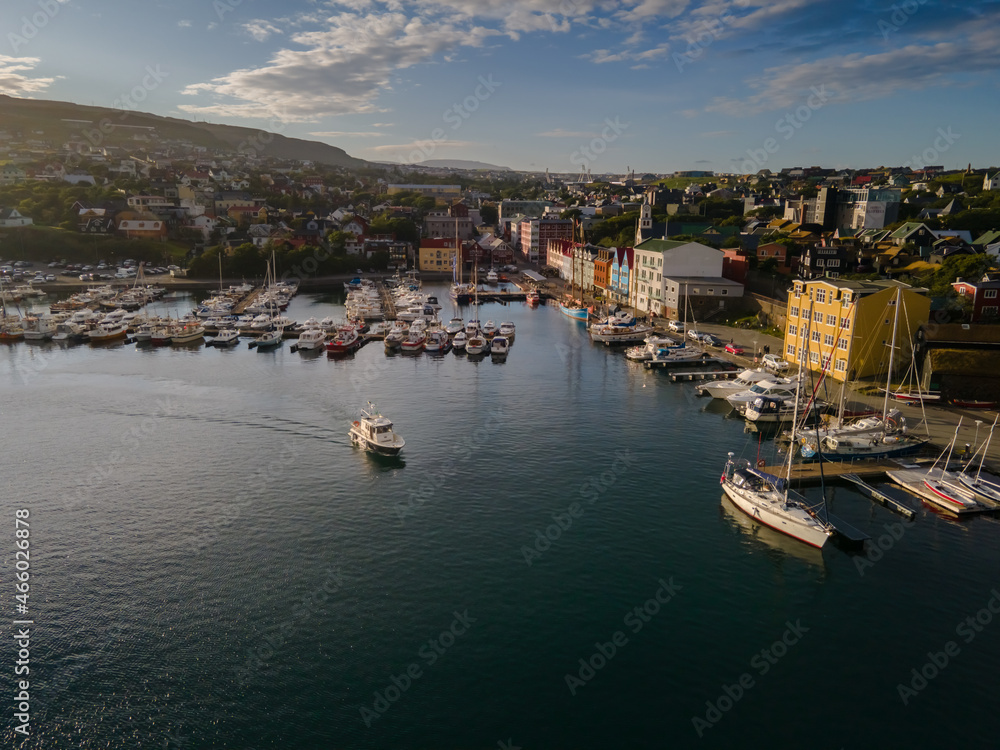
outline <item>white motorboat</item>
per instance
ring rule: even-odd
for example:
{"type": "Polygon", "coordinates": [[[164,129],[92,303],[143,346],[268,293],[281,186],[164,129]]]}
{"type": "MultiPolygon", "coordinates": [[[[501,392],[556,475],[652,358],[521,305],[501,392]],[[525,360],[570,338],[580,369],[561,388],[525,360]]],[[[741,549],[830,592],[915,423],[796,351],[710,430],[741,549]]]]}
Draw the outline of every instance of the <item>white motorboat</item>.
{"type": "Polygon", "coordinates": [[[495,335],[490,343],[490,350],[491,356],[495,358],[502,357],[506,357],[509,352],[510,346],[509,341],[505,336],[495,335]]]}
{"type": "Polygon", "coordinates": [[[593,341],[609,344],[624,344],[644,341],[654,329],[650,326],[637,324],[631,325],[602,324],[590,328],[590,336],[593,341]]]}
{"type": "Polygon", "coordinates": [[[466,353],[470,355],[478,355],[482,354],[487,350],[488,344],[487,339],[477,332],[476,334],[468,337],[466,342],[465,349],[466,353]]]}
{"type": "Polygon", "coordinates": [[[452,339],[452,346],[457,351],[465,351],[468,337],[464,330],[462,330],[455,334],[455,335],[452,339]]]}
{"type": "Polygon", "coordinates": [[[444,328],[447,333],[452,336],[463,330],[465,326],[464,322],[462,318],[452,318],[444,328]]]}
{"type": "Polygon", "coordinates": [[[491,268],[487,274],[486,279],[487,284],[497,284],[499,281],[499,276],[495,270],[491,268]]]}
{"type": "Polygon", "coordinates": [[[796,380],[772,377],[755,383],[746,390],[737,392],[725,397],[727,401],[735,408],[740,408],[751,402],[756,398],[765,396],[780,399],[784,401],[793,401],[796,396],[796,380]]]}
{"type": "Polygon", "coordinates": [[[505,321],[500,324],[498,333],[502,336],[510,338],[514,336],[516,331],[515,324],[511,321],[505,321]]]}
{"type": "Polygon", "coordinates": [[[756,383],[774,377],[762,369],[748,369],[741,371],[734,380],[724,381],[716,381],[698,385],[695,390],[700,395],[705,395],[717,399],[723,399],[731,395],[747,390],[756,383]]]}
{"type": "Polygon", "coordinates": [[[481,329],[481,333],[488,338],[492,337],[498,333],[499,327],[493,320],[488,320],[483,325],[481,329]]]}
{"type": "Polygon", "coordinates": [[[324,347],[326,339],[326,332],[316,324],[316,327],[308,327],[299,334],[295,346],[298,351],[308,351],[321,349],[324,347]]]}
{"type": "Polygon", "coordinates": [[[465,330],[467,336],[472,337],[476,335],[480,332],[481,326],[481,322],[477,319],[471,319],[466,323],[465,330]]]}
{"type": "Polygon", "coordinates": [[[392,456],[398,455],[405,444],[404,439],[394,432],[393,423],[378,412],[370,401],[362,413],[361,419],[353,422],[349,433],[352,443],[377,454],[392,456]]]}

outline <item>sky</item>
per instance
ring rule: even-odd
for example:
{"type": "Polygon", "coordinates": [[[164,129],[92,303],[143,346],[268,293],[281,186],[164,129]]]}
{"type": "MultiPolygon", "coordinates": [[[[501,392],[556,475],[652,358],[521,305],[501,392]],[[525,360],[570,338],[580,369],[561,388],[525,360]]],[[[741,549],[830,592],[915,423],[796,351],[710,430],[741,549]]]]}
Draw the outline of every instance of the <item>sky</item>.
{"type": "Polygon", "coordinates": [[[348,0],[344,3],[313,0],[5,0],[0,15],[0,93],[144,111],[167,116],[252,127],[332,144],[361,159],[407,163],[436,159],[470,159],[520,170],[605,174],[706,170],[744,173],[798,166],[842,168],[939,164],[951,169],[1000,165],[1000,0],[348,0]]]}

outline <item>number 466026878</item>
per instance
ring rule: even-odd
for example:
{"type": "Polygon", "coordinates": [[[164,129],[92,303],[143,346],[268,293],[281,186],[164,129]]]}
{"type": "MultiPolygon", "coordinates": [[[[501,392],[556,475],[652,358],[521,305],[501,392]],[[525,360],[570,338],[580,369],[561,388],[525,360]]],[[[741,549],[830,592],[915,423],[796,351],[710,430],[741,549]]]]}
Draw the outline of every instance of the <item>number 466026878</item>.
{"type": "Polygon", "coordinates": [[[24,613],[26,609],[30,586],[29,582],[30,556],[29,552],[30,544],[29,538],[30,532],[28,518],[30,514],[27,509],[18,509],[15,514],[15,535],[16,539],[15,546],[18,548],[15,555],[16,578],[18,582],[15,586],[17,592],[15,599],[20,603],[19,612],[24,613]]]}

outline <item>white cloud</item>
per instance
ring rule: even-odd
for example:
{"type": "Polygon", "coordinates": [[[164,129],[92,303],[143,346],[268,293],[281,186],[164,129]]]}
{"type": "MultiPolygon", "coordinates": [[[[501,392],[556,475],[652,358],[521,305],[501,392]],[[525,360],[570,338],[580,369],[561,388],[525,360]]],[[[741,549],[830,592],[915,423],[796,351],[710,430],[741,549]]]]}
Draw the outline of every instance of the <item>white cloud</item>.
{"type": "Polygon", "coordinates": [[[384,137],[383,133],[359,131],[320,131],[318,132],[310,132],[309,135],[316,137],[338,138],[339,137],[384,137]]]}
{"type": "Polygon", "coordinates": [[[182,19],[176,24],[180,28],[188,28],[192,26],[192,22],[186,19],[182,19]]]}
{"type": "Polygon", "coordinates": [[[269,38],[273,34],[281,34],[281,29],[266,20],[256,19],[242,25],[243,30],[257,41],[262,42],[269,38]]]}
{"type": "Polygon", "coordinates": [[[32,70],[41,62],[38,58],[24,58],[12,57],[0,54],[0,93],[12,96],[19,97],[42,91],[52,84],[55,79],[50,77],[40,78],[32,78],[22,73],[32,70]]]}
{"type": "Polygon", "coordinates": [[[397,13],[364,16],[346,13],[330,17],[324,30],[299,32],[290,39],[297,49],[284,48],[277,51],[265,66],[238,70],[209,82],[190,85],[181,92],[189,95],[212,94],[219,100],[213,104],[180,105],[182,110],[197,115],[252,117],[276,116],[286,121],[313,120],[320,116],[381,111],[375,102],[380,92],[390,88],[393,73],[434,59],[458,46],[480,47],[485,40],[500,33],[483,27],[459,28],[448,22],[431,22],[397,13]]]}
{"type": "Polygon", "coordinates": [[[656,47],[641,51],[624,49],[615,53],[607,49],[597,49],[579,57],[587,59],[596,64],[602,64],[625,61],[638,62],[647,62],[656,60],[666,57],[669,53],[670,47],[669,43],[662,43],[656,47]]]}
{"type": "Polygon", "coordinates": [[[924,45],[916,44],[876,54],[857,53],[820,59],[812,62],[766,69],[761,77],[747,80],[746,85],[757,92],[743,99],[724,97],[715,98],[706,110],[738,116],[800,106],[811,96],[822,94],[823,103],[834,101],[862,101],[892,96],[902,90],[922,90],[929,87],[946,85],[955,81],[956,76],[979,72],[994,72],[1000,69],[1000,52],[991,33],[987,32],[964,41],[924,45]]]}
{"type": "Polygon", "coordinates": [[[372,123],[372,127],[393,127],[394,123],[375,122],[377,123],[372,123]]]}

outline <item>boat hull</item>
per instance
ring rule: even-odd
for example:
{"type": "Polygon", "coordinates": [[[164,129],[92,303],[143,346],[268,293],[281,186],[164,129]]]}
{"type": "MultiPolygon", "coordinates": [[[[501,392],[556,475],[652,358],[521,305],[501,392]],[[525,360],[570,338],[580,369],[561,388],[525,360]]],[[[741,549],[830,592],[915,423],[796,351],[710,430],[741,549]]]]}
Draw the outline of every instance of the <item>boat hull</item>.
{"type": "Polygon", "coordinates": [[[559,309],[562,314],[572,319],[586,321],[589,316],[589,312],[588,308],[574,307],[570,307],[560,304],[559,309]]]}
{"type": "Polygon", "coordinates": [[[818,549],[822,549],[829,538],[829,534],[819,528],[806,524],[796,523],[782,514],[776,513],[770,510],[766,503],[759,503],[750,498],[748,494],[733,486],[728,482],[723,482],[723,489],[727,496],[736,507],[753,520],[781,533],[798,540],[818,549]]]}

